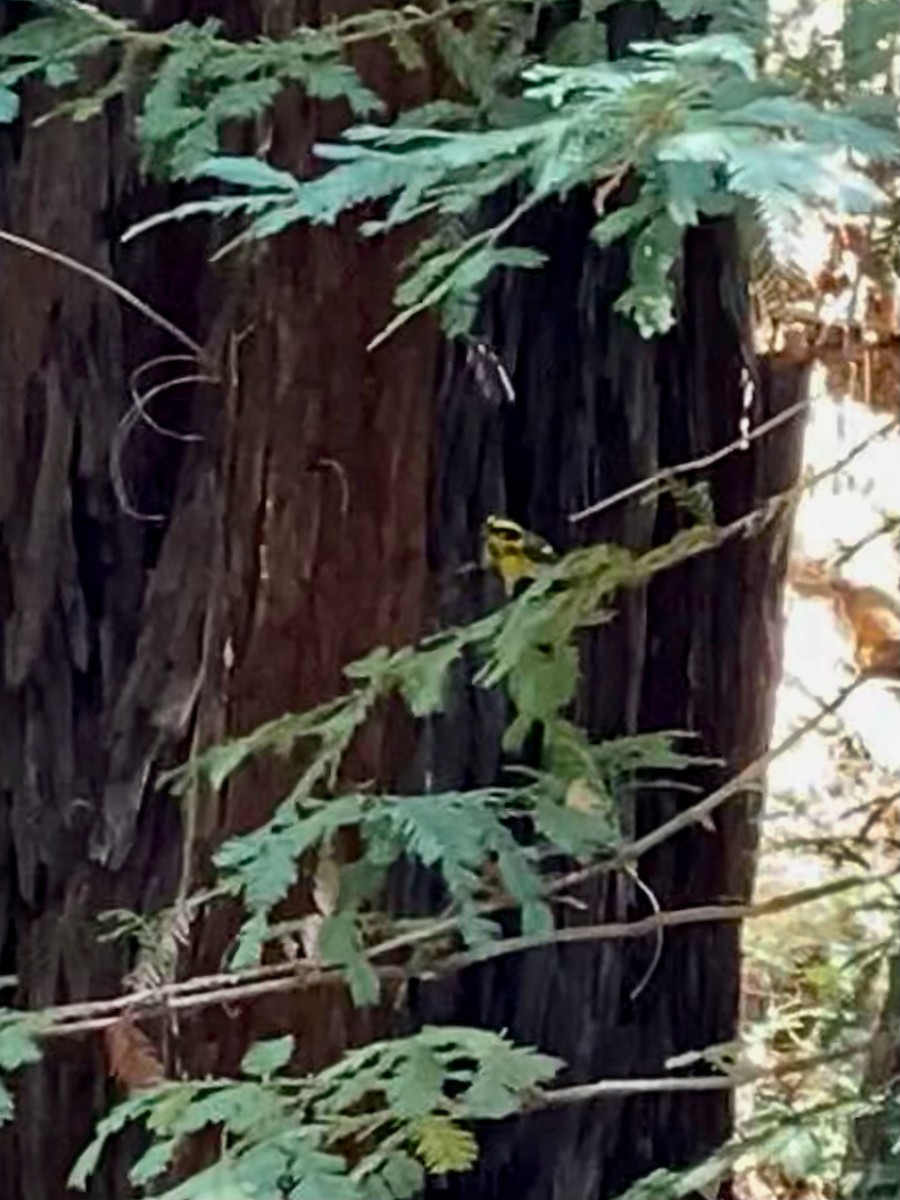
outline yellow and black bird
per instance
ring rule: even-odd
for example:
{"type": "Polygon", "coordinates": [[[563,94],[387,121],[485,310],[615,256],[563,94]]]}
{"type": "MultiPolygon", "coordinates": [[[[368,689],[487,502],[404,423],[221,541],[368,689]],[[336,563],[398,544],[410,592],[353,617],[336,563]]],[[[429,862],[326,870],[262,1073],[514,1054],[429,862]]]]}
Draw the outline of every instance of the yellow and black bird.
{"type": "Polygon", "coordinates": [[[482,530],[482,560],[485,568],[493,570],[503,582],[507,595],[513,595],[521,582],[536,579],[543,569],[557,561],[558,555],[547,541],[508,518],[492,515],[487,517],[482,530]]]}

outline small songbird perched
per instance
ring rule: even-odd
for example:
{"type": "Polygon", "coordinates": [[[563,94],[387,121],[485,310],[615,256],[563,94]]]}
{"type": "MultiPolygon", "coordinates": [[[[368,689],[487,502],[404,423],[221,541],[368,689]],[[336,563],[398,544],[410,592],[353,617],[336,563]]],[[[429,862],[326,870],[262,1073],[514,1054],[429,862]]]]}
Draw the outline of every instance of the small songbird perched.
{"type": "Polygon", "coordinates": [[[483,565],[497,574],[503,582],[507,595],[512,595],[521,581],[535,579],[543,568],[557,561],[557,555],[548,542],[508,518],[492,515],[485,520],[482,533],[483,545],[483,565]]]}

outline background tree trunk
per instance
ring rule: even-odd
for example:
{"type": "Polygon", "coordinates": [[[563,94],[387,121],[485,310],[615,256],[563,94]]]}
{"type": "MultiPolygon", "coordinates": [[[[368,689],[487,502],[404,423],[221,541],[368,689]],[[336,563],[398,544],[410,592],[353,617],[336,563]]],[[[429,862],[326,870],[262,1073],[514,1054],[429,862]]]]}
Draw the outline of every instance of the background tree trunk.
{"type": "MultiPolygon", "coordinates": [[[[637,477],[733,439],[743,411],[743,368],[751,369],[734,244],[728,227],[702,230],[688,248],[679,331],[648,344],[610,311],[625,275],[621,254],[591,248],[587,198],[537,214],[521,238],[551,249],[551,266],[533,278],[503,278],[487,304],[483,334],[514,378],[514,403],[487,402],[470,354],[450,353],[434,404],[435,329],[426,323],[369,357],[363,347],[384,320],[402,243],[361,244],[351,228],[289,234],[259,262],[211,279],[203,234],[191,225],[119,250],[117,232],[167,197],[137,183],[124,112],[114,109],[85,126],[20,127],[0,140],[0,223],[118,277],[184,327],[223,348],[220,388],[180,392],[166,419],[207,436],[191,447],[138,428],[122,465],[132,507],[166,520],[142,521],[121,511],[108,465],[118,423],[129,409],[128,373],[174,345],[84,280],[4,247],[0,319],[0,568],[4,655],[0,814],[2,970],[19,973],[17,1003],[31,1007],[118,992],[125,963],[122,949],[96,943],[95,913],[110,907],[154,910],[178,887],[182,833],[176,804],[152,785],[157,770],[200,743],[335,693],[344,663],[378,643],[402,644],[437,622],[465,617],[498,599],[489,580],[461,585],[454,568],[473,557],[478,527],[488,511],[507,511],[565,547],[574,541],[566,515],[637,477]]],[[[595,734],[676,727],[698,731],[701,750],[741,767],[765,746],[778,659],[778,607],[785,545],[766,536],[697,561],[624,599],[617,622],[587,642],[581,714],[595,734]]],[[[475,971],[419,997],[410,1019],[472,1020],[503,1027],[568,1059],[573,1079],[659,1070],[668,1054],[730,1037],[737,1008],[737,931],[730,926],[672,932],[648,987],[633,1004],[628,993],[647,968],[652,945],[566,948],[475,971]]],[[[479,1174],[459,1183],[466,1196],[577,1197],[606,1195],[650,1166],[696,1158],[728,1128],[727,1102],[706,1097],[575,1109],[489,1130],[479,1174]]],[[[21,1080],[17,1124],[0,1134],[0,1193],[26,1200],[60,1200],[69,1167],[110,1095],[97,1043],[67,1041],[21,1080]]],[[[503,707],[460,681],[449,714],[422,732],[417,753],[402,722],[371,728],[357,754],[365,775],[408,779],[428,770],[436,786],[463,786],[496,778],[503,707]]],[[[294,1024],[306,1065],[318,1065],[389,1018],[354,1014],[331,995],[270,1000],[234,1015],[207,1012],[181,1026],[192,1067],[231,1065],[251,1034],[294,1024]]],[[[750,802],[732,804],[715,824],[663,847],[641,871],[663,906],[747,895],[755,839],[750,802]]],[[[725,463],[712,479],[717,515],[726,521],[792,481],[797,471],[797,428],[725,463]]],[[[261,763],[200,814],[196,845],[202,848],[265,817],[285,778],[261,763]]],[[[584,539],[613,538],[637,549],[668,539],[678,518],[666,502],[620,508],[577,528],[584,539]]],[[[338,130],[343,115],[289,100],[275,114],[274,158],[299,170],[312,139],[338,130]]],[[[429,79],[403,76],[382,49],[368,47],[360,64],[379,91],[398,106],[429,94],[429,79]]],[[[594,914],[644,912],[642,898],[620,879],[589,897],[594,914]]],[[[751,415],[763,419],[796,396],[795,381],[763,375],[751,415]]],[[[682,794],[650,793],[631,817],[640,832],[686,803],[682,794]]],[[[196,947],[196,968],[215,962],[227,931],[213,922],[196,947]]],[[[113,1162],[91,1187],[94,1198],[122,1196],[121,1172],[113,1162]]],[[[614,6],[612,48],[628,37],[639,5],[614,6]]],[[[200,6],[159,2],[152,13],[159,22],[195,15],[200,6]]],[[[367,8],[366,4],[324,5],[321,17],[367,8]]],[[[26,120],[46,103],[36,88],[26,102],[26,120]]],[[[293,23],[305,14],[289,4],[278,18],[293,23]]]]}
{"type": "Polygon", "coordinates": [[[900,955],[894,954],[888,961],[888,980],[883,1006],[876,1026],[862,1081],[861,1095],[867,1099],[880,1093],[886,1098],[877,1111],[856,1120],[845,1169],[859,1172],[853,1200],[887,1200],[896,1193],[900,1155],[898,1136],[900,1132],[900,955]]]}

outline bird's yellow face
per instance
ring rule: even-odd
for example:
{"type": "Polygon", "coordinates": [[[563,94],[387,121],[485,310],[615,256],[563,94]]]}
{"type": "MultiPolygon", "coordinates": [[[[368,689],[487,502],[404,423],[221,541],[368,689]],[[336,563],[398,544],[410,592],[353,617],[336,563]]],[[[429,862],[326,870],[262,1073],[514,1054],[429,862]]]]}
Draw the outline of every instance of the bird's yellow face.
{"type": "Polygon", "coordinates": [[[541,565],[553,561],[555,555],[548,543],[510,519],[493,515],[486,519],[483,529],[483,562],[485,567],[494,571],[502,580],[506,591],[509,596],[521,580],[534,578],[539,574],[541,565]]]}

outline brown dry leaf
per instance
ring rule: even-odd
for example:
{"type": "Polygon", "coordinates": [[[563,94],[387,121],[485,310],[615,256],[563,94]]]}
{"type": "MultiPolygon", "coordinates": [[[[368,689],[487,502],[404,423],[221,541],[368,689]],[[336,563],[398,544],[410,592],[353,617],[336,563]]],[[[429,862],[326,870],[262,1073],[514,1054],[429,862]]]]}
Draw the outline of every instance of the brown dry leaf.
{"type": "Polygon", "coordinates": [[[138,1028],[131,1017],[126,1015],[105,1030],[104,1035],[109,1075],[124,1085],[128,1091],[155,1085],[165,1078],[164,1068],[153,1044],[144,1032],[138,1028]]]}

